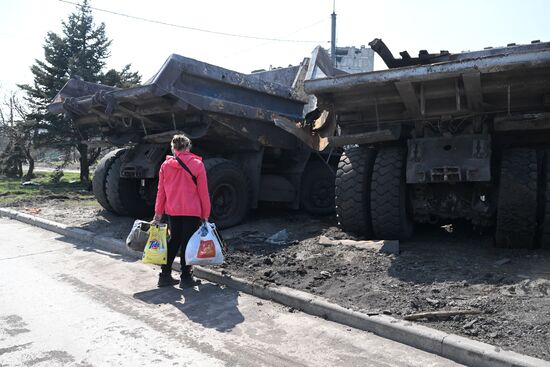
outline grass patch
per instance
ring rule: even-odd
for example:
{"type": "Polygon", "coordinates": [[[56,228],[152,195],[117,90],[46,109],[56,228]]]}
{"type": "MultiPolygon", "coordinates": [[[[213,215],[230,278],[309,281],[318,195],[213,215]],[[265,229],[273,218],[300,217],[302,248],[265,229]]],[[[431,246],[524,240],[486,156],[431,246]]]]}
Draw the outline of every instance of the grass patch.
{"type": "Polygon", "coordinates": [[[0,177],[0,206],[13,205],[23,201],[46,200],[50,199],[54,200],[73,199],[89,201],[94,200],[93,193],[80,183],[79,178],[79,173],[66,172],[58,183],[52,183],[51,180],[54,172],[35,172],[36,178],[31,181],[40,184],[36,186],[32,185],[25,186],[21,185],[21,179],[13,178],[0,177]]]}

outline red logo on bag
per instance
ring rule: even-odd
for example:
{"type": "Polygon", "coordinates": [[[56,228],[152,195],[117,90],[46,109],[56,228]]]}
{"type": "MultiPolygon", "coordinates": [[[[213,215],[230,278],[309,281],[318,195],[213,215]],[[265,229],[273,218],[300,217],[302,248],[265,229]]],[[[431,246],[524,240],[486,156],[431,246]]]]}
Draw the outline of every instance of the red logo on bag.
{"type": "Polygon", "coordinates": [[[197,254],[197,258],[211,258],[216,256],[214,242],[211,240],[201,240],[197,254]]]}

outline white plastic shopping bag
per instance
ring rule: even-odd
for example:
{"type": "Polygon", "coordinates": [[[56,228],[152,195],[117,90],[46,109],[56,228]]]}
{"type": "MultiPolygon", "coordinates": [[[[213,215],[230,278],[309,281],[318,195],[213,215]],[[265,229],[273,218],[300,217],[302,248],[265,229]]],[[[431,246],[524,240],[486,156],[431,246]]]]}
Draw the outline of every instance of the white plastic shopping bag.
{"type": "Polygon", "coordinates": [[[215,223],[205,222],[200,227],[193,235],[190,239],[186,247],[185,258],[186,265],[221,265],[224,261],[224,255],[222,249],[223,244],[221,242],[220,238],[217,234],[215,223]]]}

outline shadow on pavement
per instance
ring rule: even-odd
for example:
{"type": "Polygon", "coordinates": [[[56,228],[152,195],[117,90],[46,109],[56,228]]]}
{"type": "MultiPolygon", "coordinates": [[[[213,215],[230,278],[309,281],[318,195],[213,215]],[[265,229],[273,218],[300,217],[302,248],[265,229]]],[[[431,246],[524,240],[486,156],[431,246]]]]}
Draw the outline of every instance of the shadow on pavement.
{"type": "Polygon", "coordinates": [[[205,327],[214,329],[220,332],[229,332],[237,325],[244,321],[244,317],[238,309],[238,300],[239,292],[228,288],[222,288],[214,284],[208,283],[203,283],[197,287],[181,290],[174,287],[158,288],[134,294],[134,298],[150,304],[170,304],[186,315],[188,319],[205,327]]]}

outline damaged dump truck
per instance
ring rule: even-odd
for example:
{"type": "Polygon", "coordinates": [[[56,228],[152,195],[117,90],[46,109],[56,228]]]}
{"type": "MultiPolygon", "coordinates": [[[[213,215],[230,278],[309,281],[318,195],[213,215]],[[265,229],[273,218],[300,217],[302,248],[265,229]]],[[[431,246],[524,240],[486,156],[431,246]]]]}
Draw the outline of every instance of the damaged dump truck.
{"type": "MultiPolygon", "coordinates": [[[[98,164],[93,177],[93,191],[98,201],[105,209],[123,215],[146,217],[152,215],[156,194],[159,168],[169,151],[172,135],[183,132],[193,140],[193,151],[204,158],[212,202],[212,219],[222,228],[240,223],[250,208],[256,208],[259,202],[270,202],[292,208],[302,207],[313,213],[324,214],[334,212],[334,172],[339,158],[334,154],[319,154],[310,148],[293,134],[301,130],[283,130],[274,123],[279,118],[296,124],[304,121],[304,107],[309,100],[303,91],[303,81],[308,70],[309,58],[297,66],[250,74],[243,74],[178,55],[172,55],[154,77],[142,85],[127,90],[70,79],[49,106],[50,113],[65,115],[72,120],[75,127],[90,137],[84,142],[91,146],[120,147],[105,156],[98,164]]],[[[311,114],[306,119],[312,123],[327,116],[311,114]]]]}
{"type": "Polygon", "coordinates": [[[339,75],[336,71],[324,70],[320,78],[305,81],[305,92],[316,96],[319,108],[334,114],[338,128],[336,135],[329,138],[331,146],[345,148],[337,169],[335,196],[337,216],[342,227],[370,238],[389,239],[407,239],[413,234],[413,222],[434,223],[463,218],[478,226],[495,226],[495,243],[500,247],[550,248],[550,43],[535,41],[526,45],[511,44],[506,47],[454,54],[444,51],[438,54],[421,51],[418,57],[412,57],[405,51],[396,59],[383,42],[377,38],[370,45],[388,65],[388,70],[346,75],[339,75]]]}

